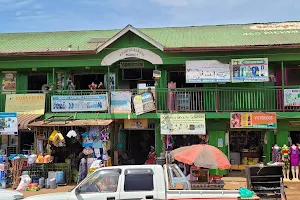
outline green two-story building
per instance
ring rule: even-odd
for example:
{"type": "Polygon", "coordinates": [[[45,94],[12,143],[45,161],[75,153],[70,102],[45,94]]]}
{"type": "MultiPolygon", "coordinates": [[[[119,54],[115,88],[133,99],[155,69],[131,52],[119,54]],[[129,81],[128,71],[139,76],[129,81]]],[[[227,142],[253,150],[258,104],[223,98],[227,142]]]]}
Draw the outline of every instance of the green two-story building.
{"type": "MultiPolygon", "coordinates": [[[[6,111],[6,95],[12,93],[21,94],[46,93],[45,113],[42,117],[48,124],[57,121],[80,120],[114,120],[114,131],[110,133],[111,149],[122,148],[138,158],[139,143],[148,138],[150,145],[154,145],[158,155],[164,148],[164,138],[161,134],[161,115],[166,113],[190,115],[196,113],[205,113],[205,132],[208,136],[209,144],[216,146],[229,156],[232,164],[242,164],[243,156],[235,154],[243,152],[250,157],[262,159],[263,154],[270,161],[272,148],[275,143],[279,144],[300,143],[300,100],[300,45],[300,22],[282,23],[206,26],[157,28],[148,28],[138,29],[130,25],[121,30],[100,30],[57,32],[15,33],[0,34],[0,64],[2,84],[2,91],[0,105],[1,113],[6,111]],[[101,111],[68,109],[61,112],[54,108],[52,96],[81,96],[107,94],[108,108],[101,111]],[[132,95],[147,91],[150,87],[155,103],[155,111],[137,115],[133,104],[132,95]],[[258,120],[247,123],[242,117],[248,113],[253,113],[260,117],[274,117],[271,121],[265,118],[260,121],[267,123],[266,127],[254,125],[258,120]],[[191,68],[190,63],[194,63],[193,80],[187,81],[187,70],[191,68]],[[248,65],[242,61],[252,60],[264,61],[264,63],[255,63],[260,69],[251,67],[253,63],[248,65]],[[239,58],[246,67],[255,71],[243,71],[242,63],[235,65],[231,61],[239,58]],[[205,80],[204,76],[211,77],[229,76],[228,80],[211,79],[205,80]],[[123,106],[114,105],[127,99],[131,109],[126,111],[126,101],[123,106]],[[224,67],[223,75],[209,74],[220,71],[220,66],[224,67]],[[115,93],[124,96],[116,101],[115,93]],[[231,112],[241,116],[233,119],[231,112]],[[139,126],[135,127],[137,119],[141,119],[139,126]],[[202,66],[205,59],[206,72],[202,66]],[[240,78],[253,76],[255,79],[240,78]],[[235,127],[234,122],[243,124],[235,127]],[[206,63],[217,63],[212,66],[206,63]],[[274,124],[268,127],[269,122],[274,124]],[[98,88],[92,88],[97,84],[98,88]]],[[[18,119],[20,136],[24,141],[33,127],[29,125],[41,115],[24,115],[18,119]]]]}

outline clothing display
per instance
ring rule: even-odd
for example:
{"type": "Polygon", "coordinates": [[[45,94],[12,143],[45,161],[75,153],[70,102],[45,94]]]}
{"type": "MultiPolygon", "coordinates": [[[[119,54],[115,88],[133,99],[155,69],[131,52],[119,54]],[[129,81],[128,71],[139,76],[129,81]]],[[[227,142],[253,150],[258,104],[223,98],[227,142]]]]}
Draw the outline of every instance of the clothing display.
{"type": "Polygon", "coordinates": [[[290,149],[290,154],[291,166],[298,166],[299,164],[299,155],[300,151],[299,153],[299,148],[295,146],[291,146],[290,149]]]}
{"type": "Polygon", "coordinates": [[[289,148],[287,146],[283,146],[281,152],[282,156],[282,160],[284,163],[283,169],[290,169],[290,159],[289,155],[290,151],[289,153],[289,148]]]}
{"type": "Polygon", "coordinates": [[[277,146],[278,147],[274,147],[276,146],[272,147],[272,161],[273,163],[277,162],[281,162],[281,149],[277,146]]]}

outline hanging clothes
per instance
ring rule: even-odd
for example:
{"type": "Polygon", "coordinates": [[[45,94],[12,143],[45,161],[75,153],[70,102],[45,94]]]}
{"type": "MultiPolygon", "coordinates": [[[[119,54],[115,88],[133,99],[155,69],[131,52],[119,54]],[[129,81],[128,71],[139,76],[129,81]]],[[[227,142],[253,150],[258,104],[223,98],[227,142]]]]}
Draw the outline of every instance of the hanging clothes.
{"type": "Polygon", "coordinates": [[[290,169],[290,159],[289,155],[290,151],[289,153],[289,148],[286,146],[282,147],[281,153],[282,155],[282,160],[284,163],[283,169],[288,170],[286,169],[290,169]]]}
{"type": "Polygon", "coordinates": [[[273,163],[277,162],[281,162],[281,149],[278,147],[272,147],[272,161],[273,163]]]}
{"type": "Polygon", "coordinates": [[[176,89],[176,84],[175,82],[171,82],[169,83],[168,84],[168,107],[169,111],[173,111],[175,110],[174,101],[174,91],[173,93],[172,89],[176,89]]]}
{"type": "Polygon", "coordinates": [[[293,147],[292,145],[290,148],[290,154],[291,166],[298,166],[299,164],[299,155],[300,151],[299,153],[299,148],[295,146],[293,147]]]}

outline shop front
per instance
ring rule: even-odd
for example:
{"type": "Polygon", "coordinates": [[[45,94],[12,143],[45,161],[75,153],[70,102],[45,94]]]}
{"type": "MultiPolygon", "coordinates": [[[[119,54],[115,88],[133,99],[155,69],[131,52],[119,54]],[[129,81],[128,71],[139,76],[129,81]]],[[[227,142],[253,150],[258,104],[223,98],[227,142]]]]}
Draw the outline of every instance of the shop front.
{"type": "Polygon", "coordinates": [[[44,115],[45,109],[45,94],[6,94],[5,109],[6,112],[16,112],[17,114],[18,124],[17,129],[18,127],[18,136],[8,136],[7,140],[8,144],[7,148],[6,155],[15,154],[19,154],[19,153],[27,155],[32,153],[33,149],[34,139],[34,135],[32,130],[28,126],[28,124],[38,119],[44,115]]]}
{"type": "Polygon", "coordinates": [[[229,158],[232,165],[232,170],[245,170],[247,165],[255,165],[259,163],[267,162],[268,158],[266,156],[271,150],[267,148],[269,130],[274,130],[277,128],[277,124],[276,113],[263,113],[253,112],[251,113],[231,113],[229,135],[229,158]]]}
{"type": "MultiPolygon", "coordinates": [[[[207,144],[208,140],[206,133],[206,129],[205,114],[203,113],[192,113],[188,114],[160,114],[160,129],[162,137],[164,144],[164,151],[170,151],[181,147],[188,146],[196,144],[207,144]]],[[[179,162],[179,167],[184,171],[185,175],[188,175],[190,170],[190,166],[180,163],[179,162]]]]}

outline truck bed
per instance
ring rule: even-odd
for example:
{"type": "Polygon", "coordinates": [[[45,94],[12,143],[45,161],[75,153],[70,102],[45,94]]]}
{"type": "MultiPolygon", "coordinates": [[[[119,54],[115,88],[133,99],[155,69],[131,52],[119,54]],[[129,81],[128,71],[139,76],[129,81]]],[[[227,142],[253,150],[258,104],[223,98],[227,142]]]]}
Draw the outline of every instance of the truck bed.
{"type": "Polygon", "coordinates": [[[200,199],[202,200],[206,199],[213,200],[235,200],[240,196],[238,190],[168,190],[167,193],[167,199],[170,200],[181,199],[190,200],[200,199]]]}

